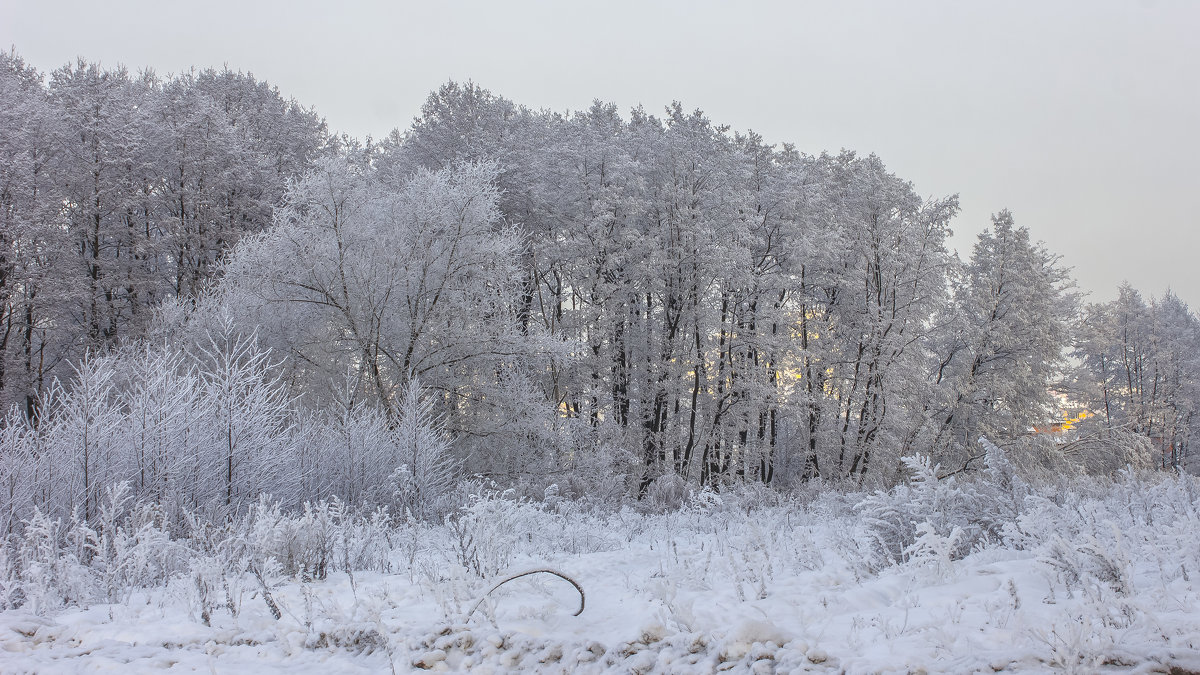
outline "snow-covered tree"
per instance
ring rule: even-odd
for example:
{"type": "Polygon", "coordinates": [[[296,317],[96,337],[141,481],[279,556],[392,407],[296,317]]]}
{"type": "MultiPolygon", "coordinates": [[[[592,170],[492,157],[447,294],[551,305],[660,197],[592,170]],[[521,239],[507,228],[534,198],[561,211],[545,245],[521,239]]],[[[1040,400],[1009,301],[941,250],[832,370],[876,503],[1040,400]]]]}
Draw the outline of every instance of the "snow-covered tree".
{"type": "Polygon", "coordinates": [[[270,350],[260,346],[256,336],[240,334],[230,320],[211,329],[205,342],[197,346],[196,353],[202,388],[213,414],[208,423],[213,431],[213,445],[201,459],[203,466],[198,503],[226,517],[241,513],[264,493],[285,500],[294,494],[292,487],[299,477],[282,470],[288,463],[293,450],[291,446],[292,404],[277,363],[272,362],[270,350]]]}
{"type": "Polygon", "coordinates": [[[361,388],[395,417],[398,393],[411,376],[418,376],[454,397],[464,395],[447,376],[457,370],[521,355],[524,349],[511,328],[512,261],[520,243],[514,232],[498,221],[493,165],[464,165],[456,169],[417,175],[399,186],[384,185],[353,157],[325,160],[314,173],[294,186],[274,228],[245,242],[226,266],[228,308],[239,315],[242,326],[263,325],[263,338],[289,355],[297,376],[318,387],[350,368],[361,388]]]}
{"type": "Polygon", "coordinates": [[[0,52],[0,406],[18,405],[29,419],[37,417],[37,406],[56,376],[70,375],[69,360],[81,356],[70,312],[85,285],[81,267],[77,264],[62,216],[63,195],[59,181],[64,159],[59,140],[63,133],[62,122],[44,88],[41,76],[14,54],[0,52]]]}
{"type": "Polygon", "coordinates": [[[1116,301],[1088,305],[1078,332],[1075,353],[1081,364],[1079,372],[1079,395],[1096,415],[1095,422],[1105,431],[1126,431],[1148,439],[1160,455],[1157,459],[1165,466],[1177,462],[1188,450],[1189,442],[1197,422],[1195,411],[1200,407],[1200,381],[1197,356],[1200,351],[1200,322],[1183,301],[1170,292],[1147,303],[1138,291],[1123,283],[1116,301]]]}
{"type": "Polygon", "coordinates": [[[1032,242],[1027,228],[1017,227],[1007,210],[992,217],[992,227],[981,233],[956,287],[951,309],[944,317],[944,338],[936,347],[932,379],[937,388],[929,415],[931,440],[923,439],[939,452],[947,447],[970,448],[981,435],[1000,440],[1024,434],[1033,424],[1053,419],[1049,387],[1058,374],[1069,345],[1071,324],[1075,317],[1075,298],[1067,269],[1041,244],[1032,242]]]}
{"type": "Polygon", "coordinates": [[[821,403],[818,450],[824,476],[861,476],[867,472],[878,449],[898,449],[914,424],[914,414],[929,396],[920,376],[929,356],[924,348],[930,334],[932,319],[944,300],[951,258],[945,247],[949,220],[957,211],[957,199],[925,201],[915,194],[911,185],[890,174],[876,156],[860,159],[848,152],[834,158],[823,158],[826,185],[821,188],[822,215],[814,225],[820,231],[809,239],[820,244],[815,252],[803,258],[804,313],[807,348],[805,374],[820,367],[821,403]]]}

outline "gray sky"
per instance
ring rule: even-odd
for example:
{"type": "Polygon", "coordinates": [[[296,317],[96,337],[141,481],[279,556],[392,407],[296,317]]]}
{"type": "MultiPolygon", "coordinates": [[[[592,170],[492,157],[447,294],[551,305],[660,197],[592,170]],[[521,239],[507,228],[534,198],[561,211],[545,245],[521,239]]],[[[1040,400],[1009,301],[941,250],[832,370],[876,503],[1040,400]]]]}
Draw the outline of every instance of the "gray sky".
{"type": "Polygon", "coordinates": [[[341,2],[175,2],[0,0],[0,42],[46,72],[79,55],[108,66],[151,67],[162,74],[221,64],[251,72],[325,115],[331,128],[362,137],[408,126],[427,94],[448,79],[472,80],[523,105],[561,110],[586,108],[594,98],[658,112],[673,99],[704,110],[714,122],[757,131],[771,142],[791,141],[806,153],[845,148],[877,155],[925,196],[959,193],[963,208],[952,244],[965,255],[993,212],[1005,208],[1064,259],[1093,300],[1110,299],[1123,278],[1147,294],[1159,295],[1168,287],[1200,309],[1200,272],[1193,259],[1200,246],[1200,47],[1200,1],[976,2],[625,2],[341,2]]]}

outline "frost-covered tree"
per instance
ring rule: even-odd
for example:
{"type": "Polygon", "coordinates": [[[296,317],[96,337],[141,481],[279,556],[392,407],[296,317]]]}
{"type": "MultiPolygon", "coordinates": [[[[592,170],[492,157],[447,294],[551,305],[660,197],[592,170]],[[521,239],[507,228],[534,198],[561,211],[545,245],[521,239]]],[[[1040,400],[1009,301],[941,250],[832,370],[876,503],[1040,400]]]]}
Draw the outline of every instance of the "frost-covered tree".
{"type": "Polygon", "coordinates": [[[120,406],[125,416],[128,450],[132,457],[131,473],[128,478],[133,497],[157,504],[170,504],[177,508],[198,509],[202,503],[192,497],[209,472],[202,468],[200,458],[215,441],[216,426],[212,424],[218,402],[206,394],[202,379],[193,361],[180,351],[138,345],[120,353],[119,394],[120,406]]]}
{"type": "Polygon", "coordinates": [[[406,383],[417,376],[426,387],[438,392],[449,430],[466,443],[470,439],[488,439],[463,450],[476,456],[478,470],[508,456],[505,447],[520,447],[515,441],[539,428],[546,401],[514,395],[526,388],[523,382],[554,346],[520,331],[515,312],[520,297],[520,233],[501,221],[496,207],[495,164],[464,164],[436,172],[424,170],[393,184],[390,177],[377,173],[360,153],[319,162],[318,169],[292,187],[286,205],[277,212],[276,225],[239,246],[224,269],[225,283],[210,305],[232,313],[241,327],[257,327],[265,341],[287,357],[288,377],[318,400],[332,397],[329,384],[352,372],[357,392],[385,412],[390,425],[400,418],[398,401],[406,383]],[[497,447],[497,438],[509,438],[514,444],[497,447]]]}
{"type": "Polygon", "coordinates": [[[282,98],[278,91],[239,72],[206,70],[185,72],[164,83],[157,98],[157,116],[162,133],[158,173],[162,177],[155,191],[165,254],[163,262],[173,263],[165,270],[173,284],[172,293],[179,297],[195,297],[216,273],[218,259],[245,234],[260,231],[271,222],[273,208],[281,202],[288,179],[299,178],[317,158],[325,154],[329,144],[323,123],[314,113],[282,98]]]}
{"type": "Polygon", "coordinates": [[[1122,284],[1116,301],[1088,305],[1078,332],[1075,353],[1080,362],[1078,394],[1096,415],[1094,420],[1106,432],[1128,432],[1146,438],[1160,455],[1157,459],[1165,466],[1177,462],[1188,450],[1189,442],[1197,422],[1195,412],[1200,406],[1200,381],[1197,356],[1200,351],[1200,321],[1178,297],[1168,291],[1161,299],[1144,300],[1140,293],[1127,284],[1122,284]]]}
{"type": "Polygon", "coordinates": [[[803,156],[791,148],[775,149],[753,135],[740,136],[675,103],[660,118],[637,109],[624,121],[612,106],[597,103],[585,112],[567,116],[527,111],[478,87],[451,83],[432,95],[411,132],[392,135],[379,161],[392,172],[482,157],[499,163],[500,211],[523,226],[529,244],[520,269],[523,293],[517,312],[523,333],[553,336],[567,344],[575,358],[533,376],[543,395],[566,420],[585,420],[597,445],[612,440],[639,451],[643,489],[659,475],[677,473],[696,482],[715,483],[749,478],[770,482],[778,460],[805,476],[863,474],[873,447],[886,447],[912,432],[910,409],[922,407],[927,390],[917,383],[928,355],[919,343],[943,297],[949,259],[943,241],[954,201],[924,202],[873,158],[803,156]],[[805,444],[799,460],[777,450],[784,434],[805,444]]]}
{"type": "Polygon", "coordinates": [[[106,349],[144,337],[159,302],[176,297],[192,299],[214,279],[217,260],[244,234],[267,226],[288,182],[334,146],[320,118],[247,74],[206,70],[163,79],[148,71],[134,75],[124,68],[106,69],[82,59],[54,71],[47,81],[12,52],[0,55],[0,160],[0,356],[0,405],[20,404],[29,418],[36,418],[36,405],[55,376],[64,378],[88,349],[106,349]]]}
{"type": "Polygon", "coordinates": [[[62,120],[57,141],[63,152],[60,180],[68,229],[77,263],[82,268],[83,288],[80,297],[71,306],[75,324],[81,329],[84,345],[94,348],[107,347],[128,335],[153,296],[153,262],[144,259],[145,239],[152,236],[154,216],[147,201],[155,183],[153,164],[157,155],[150,117],[156,83],[150,74],[134,78],[125,69],[103,70],[97,64],[80,61],[54,71],[49,84],[50,98],[62,120]]]}
{"type": "Polygon", "coordinates": [[[69,359],[80,356],[69,311],[84,284],[81,267],[76,264],[61,212],[63,203],[59,174],[62,168],[61,121],[49,99],[40,75],[13,53],[0,53],[0,408],[18,405],[30,420],[37,416],[37,405],[56,376],[70,373],[69,359]]]}
{"type": "MultiPolygon", "coordinates": [[[[78,62],[43,78],[12,55],[3,55],[0,78],[0,381],[0,404],[21,407],[3,426],[0,484],[8,486],[8,523],[29,515],[17,504],[28,497],[49,512],[95,518],[98,496],[115,480],[171,516],[235,517],[263,492],[290,504],[334,496],[354,508],[398,503],[420,518],[434,517],[452,465],[540,495],[553,483],[576,493],[590,484],[643,496],[741,482],[787,485],[814,478],[888,482],[902,474],[901,454],[962,452],[980,434],[1010,439],[1045,414],[1048,385],[1057,376],[1073,300],[1065,269],[1003,211],[963,263],[945,248],[956,199],[926,199],[875,156],[808,154],[721,126],[676,102],[659,114],[599,102],[574,114],[529,110],[471,83],[448,83],[430,96],[413,125],[380,142],[330,138],[318,116],[248,74],[200,69],[165,78],[78,62]],[[112,420],[112,442],[80,420],[112,420]],[[579,479],[588,472],[609,472],[620,479],[579,479]]],[[[1185,451],[1196,419],[1196,318],[1174,295],[1145,303],[1129,289],[1118,302],[1094,306],[1076,344],[1083,367],[1079,394],[1107,423],[1161,446],[1169,460],[1185,451]]]]}
{"type": "Polygon", "coordinates": [[[196,346],[201,385],[211,407],[212,446],[202,459],[205,465],[199,504],[218,505],[214,512],[228,517],[242,512],[264,493],[284,500],[293,495],[292,484],[299,478],[282,471],[294,450],[291,445],[292,405],[277,364],[271,361],[270,351],[260,346],[255,335],[240,335],[229,320],[208,333],[206,342],[196,346]]]}
{"type": "Polygon", "coordinates": [[[329,160],[293,188],[275,227],[238,248],[226,268],[229,307],[243,318],[243,325],[262,324],[264,337],[290,354],[295,368],[311,382],[329,381],[333,373],[351,368],[361,388],[394,416],[397,394],[410,377],[419,376],[452,394],[453,386],[445,377],[457,368],[521,353],[522,347],[511,330],[512,261],[520,240],[497,219],[495,187],[489,182],[496,169],[488,165],[465,165],[455,170],[418,174],[398,187],[380,183],[365,166],[348,157],[329,160]]]}
{"type": "Polygon", "coordinates": [[[1075,298],[1067,269],[1041,244],[1032,242],[1027,228],[1017,227],[1007,210],[992,217],[992,227],[981,233],[958,282],[950,310],[943,316],[945,336],[936,349],[932,378],[937,390],[930,411],[930,439],[922,438],[939,452],[948,447],[963,449],[971,447],[982,434],[997,440],[1023,435],[1033,424],[1052,419],[1049,387],[1059,371],[1069,345],[1071,324],[1075,317],[1075,298]]]}
{"type": "Polygon", "coordinates": [[[943,302],[951,259],[945,247],[949,220],[957,211],[957,199],[926,201],[915,194],[911,185],[888,173],[876,156],[859,159],[850,152],[823,161],[827,184],[821,187],[822,216],[810,241],[820,242],[816,253],[804,257],[800,280],[804,286],[804,331],[807,343],[805,374],[821,367],[825,373],[810,376],[820,380],[820,422],[816,431],[822,475],[862,477],[868,471],[877,449],[897,449],[914,424],[914,413],[929,396],[921,375],[929,354],[924,348],[931,331],[931,321],[943,302]]]}
{"type": "Polygon", "coordinates": [[[308,485],[300,491],[307,498],[316,499],[338,498],[352,507],[391,504],[393,487],[380,477],[394,471],[397,460],[394,444],[390,442],[389,420],[383,409],[361,394],[351,372],[310,423],[312,427],[305,444],[314,449],[301,478],[308,485]]]}
{"type": "Polygon", "coordinates": [[[70,387],[56,403],[52,424],[46,435],[49,454],[53,458],[42,466],[48,475],[39,477],[47,492],[41,497],[48,513],[63,516],[78,508],[85,521],[90,521],[98,514],[103,490],[125,479],[129,472],[129,458],[126,452],[126,431],[117,398],[116,372],[110,359],[94,358],[83,361],[78,367],[70,387]]]}
{"type": "Polygon", "coordinates": [[[39,474],[43,460],[35,430],[31,427],[30,420],[13,408],[0,427],[0,538],[5,538],[15,533],[22,521],[30,516],[43,488],[45,477],[39,474]]]}

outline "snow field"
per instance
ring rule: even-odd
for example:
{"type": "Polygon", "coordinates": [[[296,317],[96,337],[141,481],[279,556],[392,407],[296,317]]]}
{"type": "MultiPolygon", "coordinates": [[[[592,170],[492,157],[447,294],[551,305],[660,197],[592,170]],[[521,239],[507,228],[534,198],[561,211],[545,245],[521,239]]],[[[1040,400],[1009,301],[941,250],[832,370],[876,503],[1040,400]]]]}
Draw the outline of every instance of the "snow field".
{"type": "MultiPolygon", "coordinates": [[[[35,614],[32,601],[0,614],[0,672],[405,672],[434,671],[490,673],[813,672],[1160,672],[1200,670],[1200,493],[1194,477],[1128,472],[1111,481],[1078,482],[1071,490],[1027,487],[1015,494],[1020,506],[995,540],[981,532],[961,554],[952,544],[973,536],[952,531],[1015,496],[988,489],[988,482],[941,480],[922,487],[919,475],[900,489],[873,495],[827,491],[770,505],[757,494],[699,494],[678,510],[663,513],[603,512],[564,500],[551,506],[497,494],[475,500],[452,525],[398,524],[389,533],[389,547],[373,571],[332,568],[322,581],[270,567],[265,587],[282,616],[275,620],[258,581],[245,573],[212,579],[206,626],[195,574],[175,574],[163,585],[123,591],[115,601],[66,606],[43,601],[35,614]],[[567,573],[586,590],[586,611],[575,617],[579,597],[567,582],[548,575],[522,577],[498,588],[465,623],[463,617],[496,575],[546,565],[567,573]],[[896,535],[886,520],[896,513],[918,521],[907,539],[883,548],[908,551],[899,561],[879,562],[879,538],[896,535]]],[[[294,522],[281,515],[271,530],[295,532],[294,522]]],[[[256,536],[269,540],[265,518],[256,536]]]]}

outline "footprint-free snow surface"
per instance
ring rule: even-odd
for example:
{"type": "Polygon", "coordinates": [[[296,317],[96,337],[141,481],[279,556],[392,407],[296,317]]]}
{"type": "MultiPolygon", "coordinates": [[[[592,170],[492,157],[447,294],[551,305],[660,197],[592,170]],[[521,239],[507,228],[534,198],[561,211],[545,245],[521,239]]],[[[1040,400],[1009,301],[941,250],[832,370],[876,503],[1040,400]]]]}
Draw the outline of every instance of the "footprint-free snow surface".
{"type": "Polygon", "coordinates": [[[385,555],[372,571],[328,571],[322,580],[268,572],[262,584],[251,574],[180,573],[158,587],[116,590],[114,595],[85,607],[33,597],[0,615],[0,672],[106,672],[399,673],[425,670],[486,673],[929,672],[1200,672],[1200,494],[1194,477],[1128,475],[1065,491],[1033,490],[1007,499],[1007,520],[985,533],[971,523],[997,519],[997,499],[945,485],[870,495],[828,491],[784,503],[757,495],[705,495],[667,513],[590,510],[575,502],[535,503],[499,496],[477,501],[456,524],[388,526],[385,555]],[[577,581],[586,591],[586,608],[576,617],[580,597],[571,584],[551,574],[531,574],[503,585],[466,616],[486,588],[510,572],[550,566],[577,581]],[[269,596],[282,615],[276,620],[265,597],[269,596]]]}

